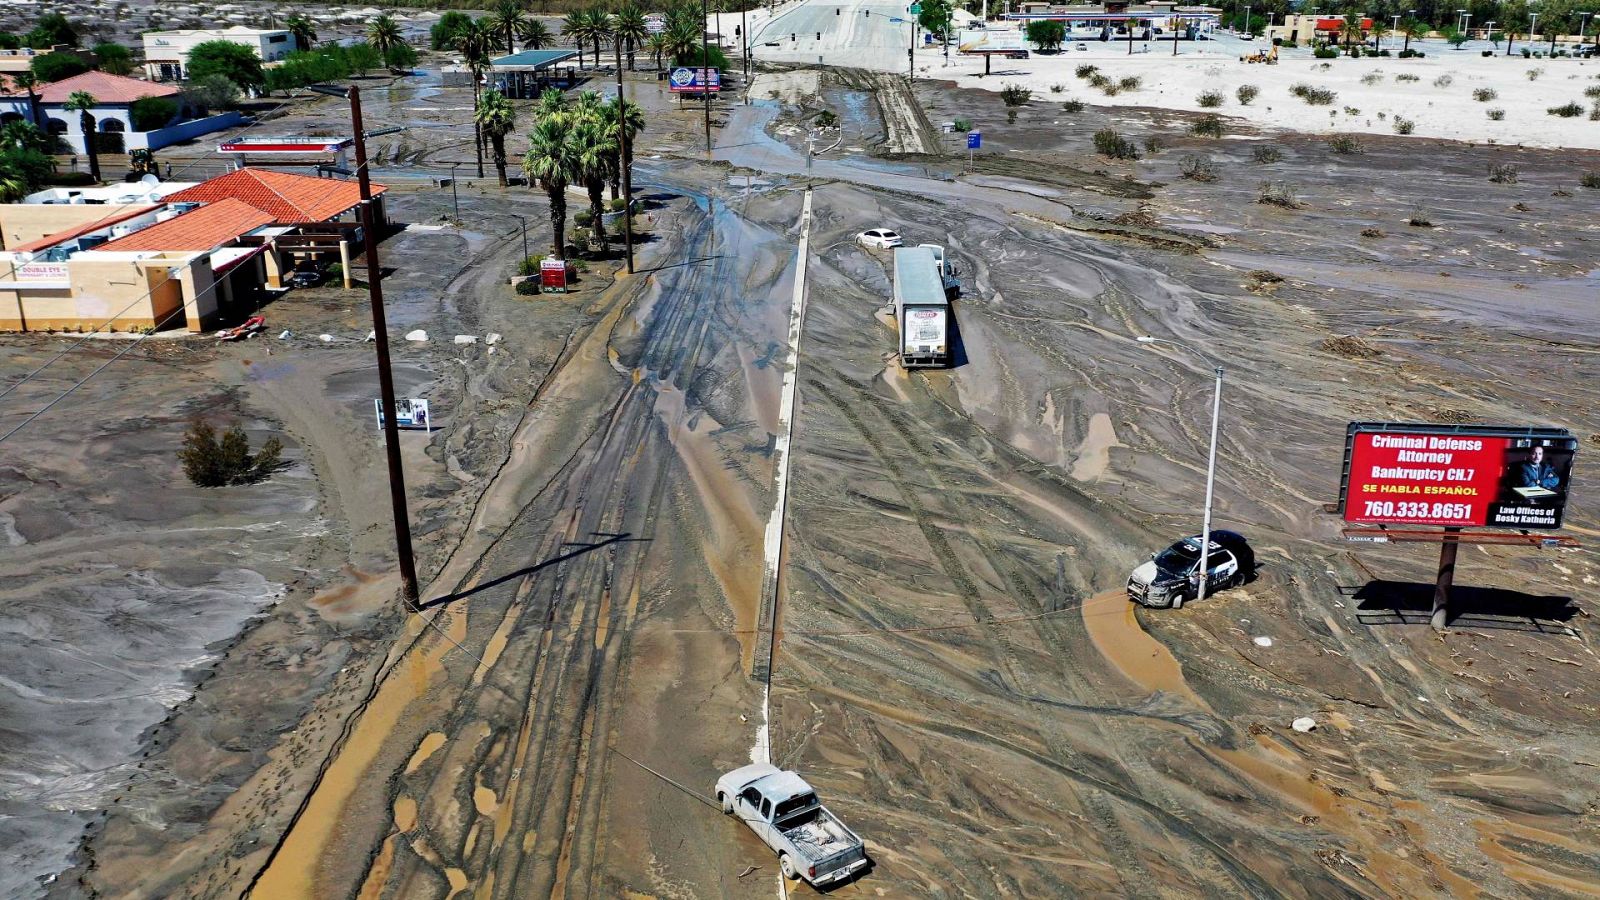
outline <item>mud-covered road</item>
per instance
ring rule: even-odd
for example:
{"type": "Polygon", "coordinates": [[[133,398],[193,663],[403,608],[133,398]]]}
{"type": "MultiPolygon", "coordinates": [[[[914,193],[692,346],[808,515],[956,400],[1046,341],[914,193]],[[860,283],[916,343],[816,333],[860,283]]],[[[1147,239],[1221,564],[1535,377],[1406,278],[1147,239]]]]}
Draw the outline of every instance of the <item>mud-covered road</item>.
{"type": "MultiPolygon", "coordinates": [[[[1381,185],[1321,145],[1286,136],[1204,142],[1158,116],[1092,111],[1066,123],[1041,101],[1007,124],[971,97],[928,85],[917,92],[925,117],[889,116],[885,146],[929,145],[892,132],[964,113],[994,142],[974,175],[935,153],[884,163],[850,142],[806,167],[794,106],[733,107],[713,165],[691,157],[696,117],[653,100],[664,123],[640,169],[664,225],[642,250],[640,271],[595,294],[455,528],[427,592],[310,784],[287,793],[263,769],[230,802],[280,807],[245,838],[224,810],[197,832],[234,832],[230,862],[135,872],[128,849],[105,844],[78,885],[111,896],[404,897],[772,897],[777,863],[749,831],[697,798],[720,772],[748,761],[762,724],[763,529],[775,499],[773,465],[803,189],[812,188],[810,251],[770,703],[772,761],[801,771],[867,843],[874,868],[838,892],[910,897],[1198,896],[1548,896],[1593,893],[1600,864],[1594,725],[1600,698],[1589,625],[1599,573],[1589,552],[1476,547],[1462,555],[1463,614],[1445,636],[1418,624],[1407,587],[1431,578],[1428,547],[1349,550],[1332,515],[1345,422],[1359,418],[1564,424],[1597,449],[1593,226],[1563,158],[1517,151],[1519,183],[1489,185],[1481,173],[1512,150],[1398,142],[1369,145],[1360,167],[1388,173],[1381,185]],[[1263,564],[1252,583],[1179,611],[1134,611],[1119,592],[1130,567],[1173,538],[1198,530],[1211,386],[1209,356],[1226,367],[1216,524],[1247,534],[1263,564]],[[893,361],[887,256],[857,247],[854,233],[880,224],[947,247],[964,272],[955,367],[907,374],[893,361]],[[1087,136],[1106,123],[1166,142],[1135,165],[1096,158],[1087,136]],[[1299,208],[1257,204],[1260,181],[1294,179],[1299,208]],[[1183,156],[1212,159],[1222,177],[1200,182],[1178,176],[1183,156]],[[1139,343],[1141,334],[1189,343],[1200,355],[1139,343]],[[1265,144],[1284,160],[1254,163],[1265,144]]],[[[1600,534],[1594,505],[1579,489],[1567,514],[1573,534],[1600,534]]],[[[848,80],[822,96],[860,109],[848,80]]]]}

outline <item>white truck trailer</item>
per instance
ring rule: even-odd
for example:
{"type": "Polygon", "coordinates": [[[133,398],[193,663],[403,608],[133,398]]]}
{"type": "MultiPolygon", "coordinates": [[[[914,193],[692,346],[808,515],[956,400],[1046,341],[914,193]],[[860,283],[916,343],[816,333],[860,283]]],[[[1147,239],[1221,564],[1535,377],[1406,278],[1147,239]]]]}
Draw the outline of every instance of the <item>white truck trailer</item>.
{"type": "Polygon", "coordinates": [[[938,245],[924,244],[914,247],[902,247],[894,251],[893,299],[899,332],[899,352],[902,365],[906,367],[943,367],[950,363],[950,339],[953,320],[948,294],[950,280],[947,276],[944,249],[938,245]]]}

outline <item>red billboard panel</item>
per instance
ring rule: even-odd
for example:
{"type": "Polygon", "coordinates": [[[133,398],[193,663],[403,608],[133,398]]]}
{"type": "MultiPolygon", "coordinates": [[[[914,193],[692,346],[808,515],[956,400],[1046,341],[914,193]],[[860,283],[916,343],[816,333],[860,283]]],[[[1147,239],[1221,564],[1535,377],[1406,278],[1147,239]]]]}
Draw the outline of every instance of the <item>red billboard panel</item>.
{"type": "Polygon", "coordinates": [[[1560,528],[1577,441],[1565,429],[1527,429],[1353,422],[1348,428],[1341,502],[1344,520],[1351,523],[1552,529],[1560,528]]]}

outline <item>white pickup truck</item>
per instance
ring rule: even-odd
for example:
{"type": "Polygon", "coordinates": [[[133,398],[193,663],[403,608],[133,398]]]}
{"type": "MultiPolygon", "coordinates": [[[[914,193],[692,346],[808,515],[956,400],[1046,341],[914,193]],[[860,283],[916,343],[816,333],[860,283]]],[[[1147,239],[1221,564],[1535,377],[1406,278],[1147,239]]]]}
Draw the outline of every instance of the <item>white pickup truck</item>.
{"type": "Polygon", "coordinates": [[[845,880],[866,866],[868,861],[861,840],[820,803],[813,789],[798,774],[767,764],[753,764],[726,773],[716,782],[715,795],[725,814],[738,816],[778,854],[780,870],[789,879],[801,878],[817,887],[845,880]]]}

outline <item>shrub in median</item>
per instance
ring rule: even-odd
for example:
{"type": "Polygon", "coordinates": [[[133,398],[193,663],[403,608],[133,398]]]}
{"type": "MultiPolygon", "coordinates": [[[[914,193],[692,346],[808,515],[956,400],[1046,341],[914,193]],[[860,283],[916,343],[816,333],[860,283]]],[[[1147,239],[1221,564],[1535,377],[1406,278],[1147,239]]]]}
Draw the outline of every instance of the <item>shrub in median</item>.
{"type": "Polygon", "coordinates": [[[1139,158],[1138,150],[1133,142],[1125,138],[1113,129],[1107,128],[1096,132],[1093,137],[1093,142],[1096,150],[1099,154],[1115,159],[1135,160],[1139,158]]]}
{"type": "Polygon", "coordinates": [[[1236,97],[1241,105],[1248,105],[1259,95],[1259,88],[1252,84],[1245,84],[1238,87],[1236,91],[1236,97]]]}
{"type": "Polygon", "coordinates": [[[1573,118],[1582,115],[1585,111],[1584,107],[1580,104],[1576,102],[1570,102],[1560,106],[1548,108],[1546,112],[1550,115],[1566,118],[1573,118]]]}
{"type": "Polygon", "coordinates": [[[1221,118],[1215,114],[1207,114],[1191,125],[1189,130],[1193,135],[1221,138],[1225,132],[1225,127],[1221,118]]]}
{"type": "Polygon", "coordinates": [[[1309,105],[1318,106],[1324,106],[1332,104],[1338,95],[1331,90],[1302,83],[1290,87],[1290,94],[1299,98],[1309,105]]]}
{"type": "Polygon", "coordinates": [[[1207,90],[1198,95],[1197,100],[1197,104],[1203,108],[1217,108],[1224,104],[1224,96],[1222,92],[1218,90],[1207,90]]]}

